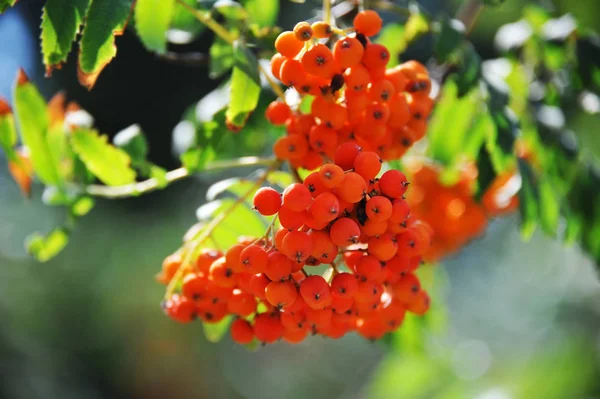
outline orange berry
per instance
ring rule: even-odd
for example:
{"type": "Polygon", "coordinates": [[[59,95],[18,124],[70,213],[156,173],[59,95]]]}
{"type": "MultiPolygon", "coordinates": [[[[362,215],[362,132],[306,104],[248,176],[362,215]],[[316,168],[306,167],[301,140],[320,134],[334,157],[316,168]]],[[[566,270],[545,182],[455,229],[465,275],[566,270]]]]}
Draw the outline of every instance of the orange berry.
{"type": "Polygon", "coordinates": [[[266,299],[265,294],[265,289],[267,285],[271,282],[264,274],[256,274],[251,278],[250,283],[251,293],[255,296],[260,299],[266,299]]]}
{"type": "Polygon", "coordinates": [[[291,135],[279,138],[274,144],[273,149],[275,156],[280,159],[291,160],[299,159],[303,157],[307,154],[309,148],[308,142],[305,137],[298,135],[291,135]]]}
{"type": "Polygon", "coordinates": [[[376,35],[381,30],[383,21],[375,11],[369,10],[365,10],[358,13],[354,18],[353,25],[356,31],[370,37],[376,35]]]}
{"type": "Polygon", "coordinates": [[[283,195],[283,205],[296,212],[306,210],[312,202],[311,192],[309,190],[306,186],[300,183],[294,183],[289,186],[284,190],[283,195]]]}
{"type": "Polygon", "coordinates": [[[339,202],[337,198],[333,193],[325,192],[318,195],[310,206],[309,211],[312,216],[313,217],[318,220],[328,222],[333,220],[339,216],[340,210],[340,206],[339,202]]]}
{"type": "Polygon", "coordinates": [[[340,184],[336,188],[336,195],[341,199],[348,202],[352,203],[356,203],[360,201],[366,194],[367,184],[362,176],[354,172],[344,173],[344,178],[340,184]]]}
{"type": "Polygon", "coordinates": [[[392,205],[391,201],[387,198],[383,196],[372,196],[366,203],[365,210],[367,217],[371,220],[378,222],[386,221],[391,217],[392,213],[392,205]]]}
{"type": "Polygon", "coordinates": [[[334,259],[330,259],[330,254],[335,253],[337,256],[337,247],[332,241],[328,233],[323,231],[317,230],[312,230],[307,234],[310,236],[312,243],[312,249],[311,256],[315,257],[316,259],[320,259],[332,261],[334,259]]]}
{"type": "Polygon", "coordinates": [[[410,118],[410,111],[406,96],[402,93],[398,93],[392,97],[392,98],[389,102],[389,109],[394,111],[391,112],[387,122],[388,126],[395,128],[401,128],[406,125],[410,118]]]}
{"type": "Polygon", "coordinates": [[[252,244],[242,250],[240,254],[240,261],[244,266],[247,271],[251,271],[255,273],[262,273],[265,269],[267,265],[268,261],[268,256],[266,252],[263,248],[256,244],[252,244]]]}
{"type": "Polygon", "coordinates": [[[401,172],[396,170],[387,170],[381,177],[379,181],[379,186],[383,194],[388,197],[393,198],[401,198],[406,191],[408,186],[408,182],[405,175],[401,172]]]}
{"type": "Polygon", "coordinates": [[[371,237],[368,241],[368,248],[369,254],[373,255],[378,259],[382,261],[386,261],[393,258],[399,250],[400,245],[396,242],[396,238],[390,233],[387,233],[379,236],[371,237]]]}
{"type": "Polygon", "coordinates": [[[333,49],[333,56],[342,69],[353,67],[357,65],[361,62],[364,52],[364,48],[360,42],[360,41],[355,38],[349,37],[344,37],[336,42],[333,49]]]}
{"type": "Polygon", "coordinates": [[[309,307],[316,310],[323,309],[331,304],[331,293],[330,288],[326,280],[322,276],[316,275],[312,275],[303,280],[299,290],[302,297],[309,307]]]}
{"type": "Polygon", "coordinates": [[[265,116],[270,123],[274,125],[283,125],[291,115],[291,111],[289,107],[285,102],[279,101],[272,101],[268,106],[265,112],[265,116]]]}
{"type": "Polygon", "coordinates": [[[311,147],[314,151],[323,153],[327,153],[335,149],[337,144],[337,136],[336,132],[332,129],[323,125],[316,125],[311,128],[309,135],[309,143],[311,147]]]}
{"type": "Polygon", "coordinates": [[[304,180],[303,184],[307,187],[311,194],[313,198],[317,197],[321,193],[328,191],[328,189],[325,185],[323,181],[319,172],[313,172],[307,176],[304,180]]]}
{"type": "Polygon", "coordinates": [[[293,267],[293,263],[287,256],[280,252],[276,251],[269,253],[268,262],[264,273],[270,280],[274,281],[278,281],[282,280],[287,279],[292,272],[293,267]]]}
{"type": "Polygon", "coordinates": [[[271,71],[274,77],[278,79],[279,80],[281,80],[280,70],[283,63],[287,58],[282,55],[278,53],[276,53],[271,59],[270,61],[271,71]]]}
{"type": "Polygon", "coordinates": [[[277,51],[286,57],[293,58],[301,51],[304,46],[303,42],[298,39],[295,34],[291,31],[284,31],[277,37],[274,44],[277,51]]]}
{"type": "Polygon", "coordinates": [[[296,24],[293,30],[295,37],[300,41],[304,42],[310,40],[313,36],[313,30],[310,24],[306,22],[303,21],[296,24]]]}
{"type": "Polygon", "coordinates": [[[230,331],[232,339],[236,343],[245,345],[251,343],[254,338],[254,333],[252,327],[248,321],[241,319],[237,319],[232,322],[230,327],[230,331]]]}
{"type": "Polygon", "coordinates": [[[356,266],[356,276],[360,279],[364,281],[372,281],[376,282],[380,278],[384,272],[381,264],[379,259],[371,255],[367,255],[362,257],[358,259],[356,266]]]}
{"type": "Polygon", "coordinates": [[[261,187],[255,194],[253,198],[253,203],[254,207],[260,214],[264,216],[268,216],[276,214],[279,210],[281,206],[282,201],[281,194],[274,189],[269,187],[261,187]]]}
{"type": "Polygon", "coordinates": [[[286,256],[291,259],[299,263],[305,260],[310,256],[312,249],[312,242],[310,238],[306,233],[299,231],[292,231],[287,234],[284,238],[282,244],[282,249],[286,256]]]}
{"type": "Polygon", "coordinates": [[[345,273],[340,273],[334,276],[331,283],[331,292],[334,297],[353,298],[358,288],[358,284],[355,275],[349,273],[343,272],[345,273]]]}
{"type": "Polygon", "coordinates": [[[356,143],[352,142],[347,142],[340,145],[336,150],[334,158],[335,164],[339,166],[344,170],[349,170],[354,167],[354,163],[357,157],[361,151],[361,149],[356,143]]]}
{"type": "Polygon", "coordinates": [[[274,313],[264,313],[257,315],[254,321],[254,334],[258,340],[264,343],[273,343],[283,336],[284,329],[279,317],[278,313],[272,312],[274,313]]]}
{"type": "Polygon", "coordinates": [[[344,75],[345,83],[348,89],[356,92],[366,90],[369,83],[371,79],[369,72],[367,68],[361,65],[356,65],[356,66],[349,68],[344,71],[344,75]]]}
{"type": "Polygon", "coordinates": [[[333,31],[331,26],[327,23],[322,21],[314,22],[311,26],[313,32],[313,36],[318,39],[322,39],[330,37],[333,31]]]}
{"type": "Polygon", "coordinates": [[[238,289],[233,290],[232,296],[228,299],[227,304],[228,312],[239,316],[246,317],[252,314],[256,311],[256,302],[255,298],[252,294],[244,292],[238,289]]]}
{"type": "Polygon", "coordinates": [[[374,152],[368,151],[363,151],[358,154],[354,160],[353,164],[355,172],[362,176],[366,180],[370,180],[374,179],[381,170],[381,166],[383,162],[378,154],[374,152]]]}
{"type": "Polygon", "coordinates": [[[281,225],[287,229],[294,230],[299,229],[307,220],[309,215],[307,209],[297,212],[292,210],[288,207],[284,205],[280,209],[278,213],[278,217],[281,225]]]}
{"type": "Polygon", "coordinates": [[[333,188],[339,186],[343,182],[345,175],[343,169],[337,165],[333,164],[325,164],[320,168],[319,173],[324,186],[328,188],[333,188]]]}
{"type": "Polygon", "coordinates": [[[327,79],[331,79],[339,70],[339,68],[336,64],[331,51],[328,47],[319,43],[313,46],[302,55],[301,62],[305,72],[311,75],[318,76],[327,79]]]}
{"type": "Polygon", "coordinates": [[[279,309],[285,309],[292,305],[295,301],[298,295],[298,292],[293,282],[287,281],[280,282],[278,281],[273,281],[266,286],[265,293],[266,297],[269,303],[279,309]]]}
{"type": "Polygon", "coordinates": [[[349,218],[344,217],[337,220],[333,224],[330,229],[330,237],[334,244],[341,247],[345,247],[357,243],[361,233],[358,225],[356,222],[349,218]]]}
{"type": "MultiPolygon", "coordinates": [[[[370,72],[375,71],[381,68],[385,68],[390,58],[390,54],[388,49],[384,45],[373,43],[366,46],[362,61],[365,66],[370,72]]],[[[385,73],[385,69],[383,72],[385,73]]]]}
{"type": "Polygon", "coordinates": [[[283,84],[287,86],[296,86],[304,84],[306,82],[307,78],[306,74],[302,65],[298,60],[290,58],[286,58],[282,63],[280,69],[280,79],[283,84]]]}
{"type": "Polygon", "coordinates": [[[173,295],[169,300],[167,300],[164,306],[165,311],[170,318],[181,323],[187,323],[193,321],[197,316],[196,306],[194,302],[188,298],[177,295],[173,295]]]}
{"type": "Polygon", "coordinates": [[[287,342],[291,344],[296,344],[302,342],[306,337],[308,333],[309,332],[305,329],[301,329],[293,330],[285,329],[283,335],[283,339],[287,342]]]}
{"type": "Polygon", "coordinates": [[[368,90],[368,95],[370,100],[380,102],[385,102],[389,101],[393,97],[396,92],[394,86],[387,78],[371,83],[371,84],[368,90]]]}
{"type": "Polygon", "coordinates": [[[226,251],[225,258],[227,263],[231,269],[235,272],[239,272],[244,271],[245,268],[243,264],[241,263],[240,258],[241,253],[246,246],[242,244],[235,244],[226,251]]]}

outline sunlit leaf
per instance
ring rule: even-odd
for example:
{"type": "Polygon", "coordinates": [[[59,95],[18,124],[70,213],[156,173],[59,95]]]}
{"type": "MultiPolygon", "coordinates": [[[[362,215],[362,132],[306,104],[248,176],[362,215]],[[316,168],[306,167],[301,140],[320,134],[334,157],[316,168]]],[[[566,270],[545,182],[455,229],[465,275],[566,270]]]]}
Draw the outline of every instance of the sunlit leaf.
{"type": "Polygon", "coordinates": [[[235,1],[231,0],[219,0],[214,3],[213,8],[226,18],[233,21],[247,19],[248,13],[241,4],[235,1]]]}
{"type": "Polygon", "coordinates": [[[41,44],[43,59],[46,69],[47,74],[50,74],[54,66],[59,65],[65,62],[71,50],[74,41],[81,28],[90,0],[47,0],[43,8],[41,28],[41,44]]]}
{"type": "Polygon", "coordinates": [[[127,23],[132,8],[133,0],[92,0],[87,13],[85,26],[83,30],[80,46],[78,65],[78,76],[80,83],[90,89],[94,86],[99,75],[103,69],[116,55],[115,36],[122,34],[127,23]]]}
{"type": "Polygon", "coordinates": [[[223,75],[231,69],[234,63],[233,50],[233,46],[218,38],[213,41],[209,51],[210,55],[209,75],[213,80],[223,75]]]}
{"type": "Polygon", "coordinates": [[[166,52],[167,31],[170,25],[175,6],[175,0],[137,0],[135,4],[134,19],[135,17],[135,26],[140,39],[147,49],[160,53],[166,52]]]}
{"type": "Polygon", "coordinates": [[[404,26],[405,31],[404,36],[404,40],[409,44],[419,37],[423,34],[429,32],[429,22],[423,13],[419,11],[418,7],[411,7],[411,14],[404,26]]]}
{"type": "Polygon", "coordinates": [[[167,171],[163,168],[156,165],[150,165],[150,169],[149,174],[150,177],[156,179],[158,188],[163,188],[167,186],[168,184],[167,175],[167,171]]]}
{"type": "Polygon", "coordinates": [[[11,108],[6,100],[0,96],[0,146],[4,152],[8,160],[11,160],[15,161],[17,157],[14,147],[17,142],[17,135],[14,118],[11,108]]]}
{"type": "Polygon", "coordinates": [[[84,216],[88,214],[91,210],[94,207],[95,203],[94,199],[88,196],[82,196],[77,199],[70,207],[72,213],[77,216],[84,216]]]}
{"type": "Polygon", "coordinates": [[[546,233],[553,236],[556,235],[560,216],[560,204],[557,197],[557,193],[556,193],[547,179],[541,179],[538,186],[539,196],[539,217],[540,225],[546,233]]]}
{"type": "Polygon", "coordinates": [[[216,323],[212,323],[202,322],[204,333],[208,341],[215,343],[220,341],[224,336],[227,332],[230,324],[233,319],[232,316],[227,316],[220,321],[216,323]]]}
{"type": "Polygon", "coordinates": [[[243,0],[242,3],[244,6],[253,22],[257,23],[260,27],[270,27],[276,24],[279,11],[279,0],[243,0]]]}
{"type": "Polygon", "coordinates": [[[254,54],[246,47],[241,42],[237,41],[234,45],[234,66],[231,81],[231,100],[227,108],[225,116],[228,123],[239,129],[245,125],[249,115],[257,107],[260,94],[260,81],[258,69],[258,62],[254,54]]]}
{"type": "Polygon", "coordinates": [[[63,228],[56,228],[46,235],[43,235],[39,233],[34,233],[27,238],[26,245],[27,251],[39,261],[41,262],[45,262],[51,259],[61,252],[68,243],[69,239],[69,234],[67,230],[63,228]]]}
{"type": "Polygon", "coordinates": [[[24,72],[20,69],[14,92],[15,110],[16,118],[23,144],[28,148],[29,154],[34,171],[41,181],[50,185],[60,185],[62,180],[57,167],[57,159],[51,151],[47,140],[48,128],[49,124],[45,101],[35,86],[28,79],[24,72]]]}
{"type": "Polygon", "coordinates": [[[76,130],[71,137],[71,142],[74,150],[87,167],[99,180],[108,185],[122,185],[131,183],[135,181],[135,172],[130,166],[131,160],[127,153],[120,149],[109,144],[107,136],[100,136],[96,131],[90,130],[76,130]]]}

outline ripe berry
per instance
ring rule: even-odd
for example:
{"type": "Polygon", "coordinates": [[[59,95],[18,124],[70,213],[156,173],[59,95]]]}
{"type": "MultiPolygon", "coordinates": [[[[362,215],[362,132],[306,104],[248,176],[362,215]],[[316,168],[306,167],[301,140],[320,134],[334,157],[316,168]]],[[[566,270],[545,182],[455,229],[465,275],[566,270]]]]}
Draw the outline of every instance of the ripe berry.
{"type": "Polygon", "coordinates": [[[383,194],[391,198],[401,198],[406,191],[408,186],[408,182],[405,175],[401,172],[396,170],[387,170],[381,177],[379,181],[379,186],[383,194]]]}
{"type": "Polygon", "coordinates": [[[331,304],[331,293],[330,288],[326,280],[322,277],[318,275],[313,275],[306,278],[300,285],[300,294],[308,306],[313,309],[323,309],[331,304]]]}
{"type": "Polygon", "coordinates": [[[356,278],[353,274],[347,273],[339,273],[333,277],[331,284],[331,291],[333,296],[336,297],[337,296],[347,298],[353,298],[358,288],[358,284],[356,278]]]}
{"type": "Polygon", "coordinates": [[[357,243],[360,236],[360,229],[357,223],[351,219],[347,218],[341,218],[336,220],[330,229],[330,237],[333,243],[341,247],[345,247],[357,243]]]}
{"type": "Polygon", "coordinates": [[[343,200],[351,203],[355,203],[360,201],[366,194],[367,184],[362,176],[357,173],[353,172],[349,172],[344,175],[344,178],[341,183],[336,189],[336,194],[343,200]]]}
{"type": "Polygon", "coordinates": [[[276,214],[279,210],[281,206],[281,194],[274,189],[269,187],[261,187],[255,194],[253,200],[254,209],[258,210],[261,215],[268,216],[276,214]]]}
{"type": "Polygon", "coordinates": [[[267,265],[268,261],[268,256],[266,252],[263,248],[256,244],[252,244],[242,250],[240,254],[240,261],[244,266],[246,271],[251,271],[255,273],[262,273],[265,269],[267,265]]]}
{"type": "Polygon", "coordinates": [[[274,101],[270,103],[265,112],[265,116],[270,123],[274,125],[283,125],[290,116],[291,115],[291,111],[289,107],[285,102],[278,101],[274,101]]]}
{"type": "Polygon", "coordinates": [[[306,22],[303,21],[296,24],[293,31],[296,38],[299,40],[304,42],[310,40],[313,36],[313,30],[310,24],[306,22]]]}
{"type": "Polygon", "coordinates": [[[264,343],[273,343],[282,337],[284,329],[279,318],[279,314],[274,312],[272,313],[264,313],[257,315],[254,321],[254,334],[258,340],[264,343]]]}
{"type": "Polygon", "coordinates": [[[359,174],[366,180],[371,180],[375,178],[381,169],[382,160],[378,154],[374,152],[370,151],[364,151],[359,153],[354,160],[353,165],[355,172],[359,174]]]}
{"type": "Polygon", "coordinates": [[[333,55],[341,68],[344,69],[358,65],[361,61],[364,53],[364,49],[361,43],[356,38],[346,37],[339,40],[334,44],[333,55]]]}
{"type": "Polygon", "coordinates": [[[299,231],[292,231],[285,236],[282,243],[282,248],[284,253],[291,259],[299,263],[303,261],[309,257],[311,253],[312,249],[312,242],[310,238],[306,233],[299,231]]]}
{"type": "Polygon", "coordinates": [[[275,41],[275,46],[276,50],[284,56],[292,58],[296,56],[302,49],[304,45],[302,41],[300,41],[292,31],[284,31],[279,35],[275,41]]]}
{"type": "Polygon", "coordinates": [[[254,333],[252,327],[248,321],[241,319],[237,319],[232,322],[230,329],[231,336],[233,341],[240,344],[247,344],[251,343],[254,338],[254,333]]]}
{"type": "Polygon", "coordinates": [[[280,252],[276,251],[269,253],[268,262],[264,273],[265,273],[268,278],[273,281],[278,281],[282,280],[287,279],[292,272],[293,266],[293,261],[288,258],[287,256],[280,252]]]}
{"type": "Polygon", "coordinates": [[[239,316],[246,317],[252,314],[256,311],[256,302],[255,298],[252,294],[244,292],[238,289],[234,289],[232,295],[229,299],[227,303],[227,307],[229,312],[239,316]]]}
{"type": "Polygon", "coordinates": [[[266,286],[265,293],[266,297],[269,303],[279,309],[285,309],[293,304],[298,296],[298,292],[294,283],[289,281],[279,282],[273,281],[266,286]]]}
{"type": "Polygon", "coordinates": [[[318,195],[313,202],[309,209],[310,213],[315,219],[328,222],[334,220],[340,213],[340,203],[335,195],[327,192],[325,192],[318,195]]]}
{"type": "Polygon", "coordinates": [[[309,190],[306,186],[300,183],[294,183],[287,187],[283,192],[283,205],[293,211],[297,212],[302,211],[307,209],[312,202],[311,192],[309,190]]]}
{"type": "Polygon", "coordinates": [[[383,21],[375,11],[369,10],[365,10],[358,13],[355,17],[353,23],[355,30],[367,36],[373,36],[377,34],[381,30],[383,21]]]}
{"type": "Polygon", "coordinates": [[[311,25],[313,32],[313,36],[318,39],[322,39],[330,37],[333,31],[331,27],[328,23],[321,21],[317,21],[319,22],[316,22],[311,25]]]}
{"type": "Polygon", "coordinates": [[[366,203],[365,211],[368,218],[374,221],[379,222],[385,221],[389,219],[392,214],[392,205],[391,201],[387,198],[383,196],[374,196],[369,199],[366,203]]]}
{"type": "Polygon", "coordinates": [[[348,170],[353,168],[355,160],[358,155],[361,151],[361,148],[354,142],[347,142],[340,145],[336,150],[334,159],[336,165],[340,166],[344,170],[348,170]]]}
{"type": "Polygon", "coordinates": [[[342,168],[334,164],[324,164],[319,171],[320,176],[324,186],[328,188],[333,188],[339,186],[343,181],[345,176],[342,168]]]}
{"type": "Polygon", "coordinates": [[[331,79],[339,70],[339,66],[337,66],[330,49],[326,46],[320,43],[314,45],[302,55],[301,62],[305,72],[311,75],[321,77],[327,79],[331,79]]]}

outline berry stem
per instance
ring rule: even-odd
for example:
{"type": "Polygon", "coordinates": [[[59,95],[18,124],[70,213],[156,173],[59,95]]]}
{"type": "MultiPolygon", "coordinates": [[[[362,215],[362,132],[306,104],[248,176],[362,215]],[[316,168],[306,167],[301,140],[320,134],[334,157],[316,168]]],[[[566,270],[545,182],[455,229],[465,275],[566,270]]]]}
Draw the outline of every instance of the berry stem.
{"type": "Polygon", "coordinates": [[[272,89],[277,95],[281,100],[285,102],[285,94],[284,92],[277,82],[272,79],[271,75],[267,73],[260,63],[259,62],[258,67],[259,71],[261,72],[272,89]]]}
{"type": "MultiPolygon", "coordinates": [[[[156,178],[151,178],[140,182],[119,186],[89,185],[85,189],[87,194],[98,197],[110,199],[117,199],[145,194],[153,191],[159,188],[159,182],[156,178]]],[[[274,158],[246,157],[243,157],[231,160],[214,161],[207,164],[203,171],[211,171],[236,167],[252,166],[257,165],[270,165],[274,162],[274,158]]],[[[184,167],[180,167],[171,171],[167,172],[166,177],[167,184],[183,179],[191,175],[190,171],[184,167]]]]}
{"type": "Polygon", "coordinates": [[[270,173],[277,169],[281,166],[282,162],[277,160],[272,160],[269,167],[244,194],[237,198],[235,202],[227,209],[219,214],[213,219],[190,240],[186,243],[184,248],[185,256],[181,264],[169,283],[166,290],[165,296],[165,300],[169,299],[172,295],[176,287],[181,280],[184,274],[195,255],[206,240],[210,238],[215,228],[230,215],[234,212],[237,207],[245,202],[248,197],[254,193],[254,191],[264,183],[270,173]]]}
{"type": "Polygon", "coordinates": [[[331,0],[323,0],[323,7],[324,21],[329,24],[331,25],[331,0]]]}
{"type": "Polygon", "coordinates": [[[185,9],[196,17],[199,21],[205,25],[210,29],[218,36],[226,42],[232,45],[236,39],[235,35],[232,34],[210,16],[210,12],[204,12],[193,7],[189,5],[182,0],[176,0],[177,3],[185,9]]]}

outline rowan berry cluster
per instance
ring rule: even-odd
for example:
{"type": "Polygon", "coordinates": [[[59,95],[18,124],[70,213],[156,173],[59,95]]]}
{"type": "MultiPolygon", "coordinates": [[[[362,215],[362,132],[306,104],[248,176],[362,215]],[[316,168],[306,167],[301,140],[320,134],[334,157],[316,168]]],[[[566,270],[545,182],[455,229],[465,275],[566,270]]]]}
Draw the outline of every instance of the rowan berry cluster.
{"type": "Polygon", "coordinates": [[[515,175],[511,173],[499,175],[482,196],[481,202],[476,201],[473,196],[478,172],[474,165],[466,165],[461,171],[459,179],[455,184],[447,185],[442,182],[440,176],[442,169],[432,164],[417,163],[412,165],[408,163],[411,180],[411,190],[407,198],[412,214],[417,218],[424,221],[432,228],[435,239],[425,255],[425,259],[433,261],[458,250],[474,238],[482,234],[486,227],[489,218],[515,210],[518,205],[518,199],[515,195],[516,191],[513,186],[515,175]]]}
{"type": "MultiPolygon", "coordinates": [[[[429,309],[429,296],[422,288],[415,272],[430,244],[431,232],[428,226],[409,217],[409,207],[403,197],[408,187],[406,177],[399,171],[389,170],[381,174],[382,161],[377,153],[363,150],[352,141],[339,146],[334,155],[335,163],[327,163],[306,177],[303,183],[293,183],[281,193],[270,187],[260,188],[253,197],[254,208],[264,216],[276,216],[281,226],[277,231],[258,240],[243,239],[224,253],[213,250],[204,250],[182,280],[181,294],[175,294],[165,304],[165,312],[175,320],[187,322],[197,317],[208,323],[219,321],[229,313],[237,316],[231,325],[231,334],[234,341],[245,344],[255,339],[266,344],[282,339],[291,343],[301,342],[308,334],[320,334],[335,339],[353,331],[368,339],[377,339],[401,326],[406,310],[421,315],[429,309]],[[330,266],[325,276],[316,272],[321,264],[330,266]]],[[[165,260],[160,278],[165,283],[169,281],[181,260],[174,254],[165,260]]]]}
{"type": "Polygon", "coordinates": [[[431,84],[426,67],[415,61],[409,61],[394,67],[386,69],[391,54],[386,47],[368,39],[380,31],[383,22],[375,11],[361,11],[354,20],[354,33],[347,35],[324,22],[313,23],[301,22],[291,31],[282,32],[274,44],[278,52],[271,60],[271,68],[273,75],[287,86],[293,87],[301,96],[310,95],[314,96],[309,114],[304,114],[293,110],[283,101],[273,101],[266,111],[266,117],[273,125],[285,125],[288,134],[275,143],[274,152],[277,157],[289,161],[292,166],[312,170],[320,166],[324,160],[331,159],[337,146],[346,142],[354,142],[367,151],[374,151],[384,160],[398,159],[418,140],[422,138],[426,130],[426,119],[434,104],[429,95],[431,84]],[[333,43],[332,48],[328,47],[327,43],[333,43]]]}

